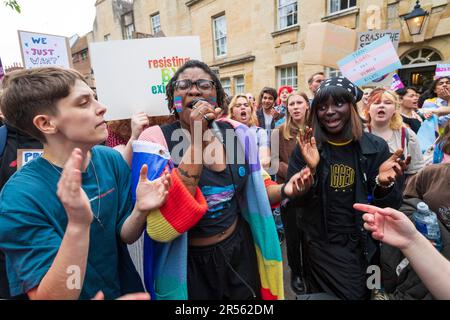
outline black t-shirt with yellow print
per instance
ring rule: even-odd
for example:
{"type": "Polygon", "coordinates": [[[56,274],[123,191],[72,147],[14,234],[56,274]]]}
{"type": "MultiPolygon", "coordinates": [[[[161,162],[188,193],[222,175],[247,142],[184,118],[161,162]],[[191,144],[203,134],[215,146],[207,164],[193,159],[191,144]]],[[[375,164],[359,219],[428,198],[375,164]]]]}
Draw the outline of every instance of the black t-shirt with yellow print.
{"type": "Polygon", "coordinates": [[[355,162],[355,147],[353,141],[345,143],[340,143],[328,142],[329,151],[331,156],[329,164],[330,166],[329,170],[330,174],[327,182],[328,190],[328,213],[327,217],[328,223],[328,227],[329,231],[346,230],[350,232],[355,229],[355,220],[354,218],[355,212],[352,206],[355,198],[355,173],[356,169],[355,162]]]}

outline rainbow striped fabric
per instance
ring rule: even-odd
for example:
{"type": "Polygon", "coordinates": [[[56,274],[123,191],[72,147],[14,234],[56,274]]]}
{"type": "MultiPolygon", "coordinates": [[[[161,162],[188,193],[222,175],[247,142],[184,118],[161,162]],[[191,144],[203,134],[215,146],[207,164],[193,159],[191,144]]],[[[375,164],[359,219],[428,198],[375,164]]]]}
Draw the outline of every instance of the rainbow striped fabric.
{"type": "MultiPolygon", "coordinates": [[[[153,294],[153,299],[177,300],[188,299],[187,290],[187,231],[198,222],[207,209],[206,201],[200,191],[193,198],[179,179],[175,170],[173,174],[173,184],[169,193],[169,197],[165,205],[151,213],[147,220],[147,232],[144,244],[144,281],[149,292],[153,294]]],[[[241,144],[245,149],[245,155],[250,168],[250,172],[243,195],[239,199],[243,217],[249,223],[254,240],[261,283],[261,297],[265,300],[279,300],[284,299],[282,260],[281,250],[264,181],[271,178],[261,168],[259,161],[255,135],[245,126],[238,122],[227,119],[220,119],[232,125],[241,144]]],[[[161,144],[167,148],[167,144],[160,128],[156,126],[145,130],[139,139],[161,144]]]]}

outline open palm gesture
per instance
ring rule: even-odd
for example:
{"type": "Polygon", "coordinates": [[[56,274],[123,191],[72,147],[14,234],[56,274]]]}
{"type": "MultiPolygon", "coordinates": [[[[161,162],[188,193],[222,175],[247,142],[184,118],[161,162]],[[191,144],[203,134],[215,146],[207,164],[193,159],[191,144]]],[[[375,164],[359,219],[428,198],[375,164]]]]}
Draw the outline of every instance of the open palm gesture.
{"type": "Polygon", "coordinates": [[[136,205],[137,209],[144,212],[148,212],[152,210],[160,207],[164,204],[167,199],[169,189],[171,185],[171,177],[169,173],[165,170],[160,178],[153,181],[148,180],[147,176],[148,170],[148,165],[143,165],[140,171],[140,176],[136,191],[136,205]]]}
{"type": "Polygon", "coordinates": [[[315,138],[313,136],[313,132],[312,128],[306,127],[305,131],[301,130],[298,137],[298,141],[300,148],[301,153],[308,167],[314,172],[320,160],[320,156],[317,147],[315,138]]]}

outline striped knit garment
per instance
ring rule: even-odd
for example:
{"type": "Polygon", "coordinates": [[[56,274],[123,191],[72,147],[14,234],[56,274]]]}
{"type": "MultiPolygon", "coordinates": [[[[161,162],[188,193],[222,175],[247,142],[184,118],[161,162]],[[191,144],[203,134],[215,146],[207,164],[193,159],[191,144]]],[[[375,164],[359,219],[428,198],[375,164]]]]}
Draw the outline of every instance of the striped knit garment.
{"type": "MultiPolygon", "coordinates": [[[[161,208],[150,213],[147,220],[147,231],[144,241],[144,279],[147,289],[155,300],[177,300],[188,299],[187,288],[187,231],[196,224],[207,210],[206,201],[198,188],[194,198],[186,189],[178,176],[176,168],[172,173],[173,184],[169,192],[168,200],[161,208]]],[[[270,177],[261,168],[259,161],[255,135],[245,126],[238,122],[227,119],[220,119],[232,125],[240,142],[245,148],[246,158],[250,168],[250,173],[245,187],[245,191],[239,199],[243,217],[249,223],[254,240],[261,283],[261,295],[264,300],[284,299],[282,260],[281,251],[268,197],[266,190],[266,185],[270,185],[270,177]]],[[[167,144],[160,128],[156,126],[145,130],[139,139],[160,144],[167,149],[167,144]]]]}

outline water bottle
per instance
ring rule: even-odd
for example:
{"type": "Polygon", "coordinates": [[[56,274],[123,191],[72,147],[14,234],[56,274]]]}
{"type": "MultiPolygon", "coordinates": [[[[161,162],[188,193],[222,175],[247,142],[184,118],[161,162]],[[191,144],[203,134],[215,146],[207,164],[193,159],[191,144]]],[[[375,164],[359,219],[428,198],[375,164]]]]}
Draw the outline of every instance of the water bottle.
{"type": "Polygon", "coordinates": [[[416,228],[420,232],[428,239],[432,242],[435,247],[440,251],[442,250],[442,244],[441,237],[437,215],[432,211],[431,211],[426,203],[420,202],[417,206],[417,211],[414,212],[413,216],[416,228]]]}

